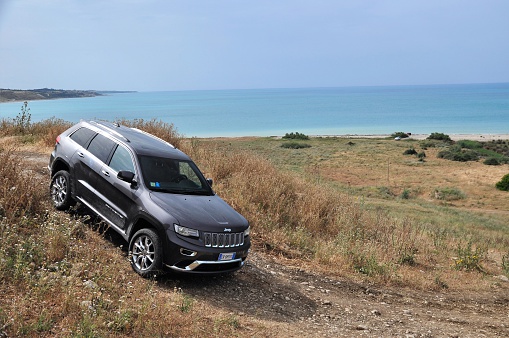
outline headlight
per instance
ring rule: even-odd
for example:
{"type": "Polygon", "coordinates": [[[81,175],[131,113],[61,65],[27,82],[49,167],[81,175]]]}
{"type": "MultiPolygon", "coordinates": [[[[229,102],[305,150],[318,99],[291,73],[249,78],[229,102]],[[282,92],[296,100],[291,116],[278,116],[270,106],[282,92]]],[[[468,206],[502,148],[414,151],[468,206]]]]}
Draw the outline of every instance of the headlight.
{"type": "Polygon", "coordinates": [[[248,228],[244,231],[244,235],[245,237],[250,235],[250,226],[248,226],[248,228]]]}
{"type": "Polygon", "coordinates": [[[175,232],[183,236],[190,237],[199,237],[199,231],[197,230],[181,226],[177,224],[174,224],[174,226],[175,232]]]}

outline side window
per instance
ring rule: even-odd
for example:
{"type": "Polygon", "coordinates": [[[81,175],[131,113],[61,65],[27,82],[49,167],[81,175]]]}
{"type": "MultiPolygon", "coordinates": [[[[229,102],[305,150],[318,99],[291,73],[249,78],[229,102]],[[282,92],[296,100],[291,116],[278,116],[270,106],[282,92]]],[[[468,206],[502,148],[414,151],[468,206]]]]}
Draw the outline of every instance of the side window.
{"type": "Polygon", "coordinates": [[[80,128],[70,135],[70,138],[79,144],[80,146],[85,147],[90,139],[92,138],[95,133],[95,132],[87,128],[80,128]]]}
{"type": "Polygon", "coordinates": [[[99,159],[103,162],[106,163],[111,152],[116,143],[108,138],[100,134],[97,134],[90,143],[88,147],[88,151],[89,151],[99,159]]]}
{"type": "Polygon", "coordinates": [[[198,177],[193,169],[188,162],[180,162],[179,165],[179,171],[181,175],[186,175],[187,179],[193,182],[198,186],[201,187],[202,185],[199,178],[198,177]]]}
{"type": "Polygon", "coordinates": [[[134,173],[135,171],[133,162],[129,152],[127,149],[120,145],[116,148],[116,149],[111,159],[109,166],[113,169],[118,172],[122,170],[124,170],[129,171],[134,173]]]}

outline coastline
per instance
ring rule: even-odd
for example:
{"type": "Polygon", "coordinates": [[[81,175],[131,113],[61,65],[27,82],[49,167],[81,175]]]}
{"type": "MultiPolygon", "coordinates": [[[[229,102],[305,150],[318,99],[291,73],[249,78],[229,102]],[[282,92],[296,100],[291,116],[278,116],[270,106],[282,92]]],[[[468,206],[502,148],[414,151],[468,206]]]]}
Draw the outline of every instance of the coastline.
{"type": "MultiPolygon", "coordinates": [[[[454,141],[464,140],[468,140],[484,142],[500,140],[509,140],[509,134],[501,134],[479,133],[474,133],[470,134],[466,133],[459,134],[446,134],[454,141]]],[[[313,138],[326,137],[332,137],[353,139],[358,138],[391,138],[391,134],[348,134],[344,135],[309,135],[313,138]]],[[[413,134],[406,138],[400,141],[409,140],[424,140],[431,134],[413,134]]]]}

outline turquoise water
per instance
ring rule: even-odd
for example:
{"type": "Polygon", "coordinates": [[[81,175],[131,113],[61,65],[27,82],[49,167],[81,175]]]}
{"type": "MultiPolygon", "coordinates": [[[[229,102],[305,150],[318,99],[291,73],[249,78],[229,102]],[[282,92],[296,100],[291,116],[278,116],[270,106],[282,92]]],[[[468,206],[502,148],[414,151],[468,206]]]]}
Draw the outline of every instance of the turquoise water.
{"type": "MultiPolygon", "coordinates": [[[[121,93],[98,97],[39,101],[29,101],[33,122],[54,116],[71,122],[95,118],[111,120],[118,118],[156,118],[174,124],[180,132],[190,137],[239,136],[259,136],[282,135],[288,132],[299,132],[311,135],[368,134],[388,134],[398,131],[411,132],[416,134],[438,132],[450,134],[467,133],[509,133],[509,83],[495,84],[356,87],[326,88],[190,91],[121,93]]],[[[20,112],[21,102],[0,104],[0,118],[13,118],[20,112]]]]}

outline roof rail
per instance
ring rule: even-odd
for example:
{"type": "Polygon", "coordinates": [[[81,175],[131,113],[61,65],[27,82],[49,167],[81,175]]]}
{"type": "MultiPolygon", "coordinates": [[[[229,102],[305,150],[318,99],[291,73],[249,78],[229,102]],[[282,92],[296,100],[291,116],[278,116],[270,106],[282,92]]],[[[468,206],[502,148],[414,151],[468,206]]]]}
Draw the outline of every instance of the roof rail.
{"type": "Polygon", "coordinates": [[[115,127],[119,128],[121,124],[115,123],[113,123],[105,121],[93,120],[94,121],[90,121],[90,123],[94,124],[101,128],[105,130],[116,137],[123,140],[127,142],[131,141],[123,135],[113,129],[110,125],[112,125],[115,127]]]}
{"type": "Polygon", "coordinates": [[[177,148],[170,143],[154,135],[140,129],[136,128],[129,128],[135,131],[139,132],[153,138],[162,142],[166,144],[175,149],[177,148]]]}

